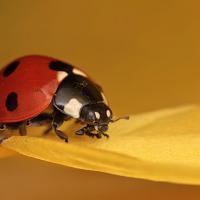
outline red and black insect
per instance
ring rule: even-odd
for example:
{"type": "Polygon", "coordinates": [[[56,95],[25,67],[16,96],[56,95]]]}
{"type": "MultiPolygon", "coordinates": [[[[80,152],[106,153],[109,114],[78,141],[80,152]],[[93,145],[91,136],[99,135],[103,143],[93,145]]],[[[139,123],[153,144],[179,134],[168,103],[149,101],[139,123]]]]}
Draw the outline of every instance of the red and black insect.
{"type": "Polygon", "coordinates": [[[50,57],[42,56],[27,56],[17,59],[0,70],[0,86],[1,90],[0,95],[0,131],[2,132],[8,129],[19,129],[19,133],[22,135],[26,135],[26,125],[47,125],[49,126],[46,133],[53,129],[58,136],[68,142],[68,136],[58,129],[63,123],[65,121],[71,118],[75,118],[85,124],[85,127],[77,131],[76,134],[81,135],[85,134],[92,137],[95,136],[100,139],[102,135],[109,137],[106,133],[109,123],[115,121],[112,118],[112,112],[108,105],[106,99],[100,86],[90,79],[88,78],[87,74],[71,65],[50,57]],[[50,105],[52,108],[52,112],[45,112],[50,105]]]}

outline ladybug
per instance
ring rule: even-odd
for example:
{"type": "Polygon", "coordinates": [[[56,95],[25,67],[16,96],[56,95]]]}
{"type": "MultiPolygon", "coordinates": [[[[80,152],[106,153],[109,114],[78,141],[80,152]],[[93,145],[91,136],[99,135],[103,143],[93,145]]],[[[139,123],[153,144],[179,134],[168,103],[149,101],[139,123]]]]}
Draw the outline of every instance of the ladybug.
{"type": "MultiPolygon", "coordinates": [[[[0,86],[1,90],[0,95],[0,133],[10,129],[18,129],[20,135],[27,135],[26,127],[29,126],[47,125],[48,127],[45,133],[53,130],[57,136],[67,142],[68,138],[66,134],[62,132],[59,128],[64,122],[71,118],[73,118],[86,125],[75,133],[78,135],[86,135],[93,137],[101,138],[103,136],[109,137],[105,132],[108,130],[108,124],[123,118],[127,118],[128,117],[123,117],[113,120],[113,115],[101,88],[98,84],[91,80],[87,74],[81,70],[69,64],[53,58],[45,56],[31,55],[18,58],[0,70],[0,86]],[[50,112],[47,111],[51,108],[50,112]]],[[[9,136],[5,136],[1,140],[5,139],[9,136]]]]}

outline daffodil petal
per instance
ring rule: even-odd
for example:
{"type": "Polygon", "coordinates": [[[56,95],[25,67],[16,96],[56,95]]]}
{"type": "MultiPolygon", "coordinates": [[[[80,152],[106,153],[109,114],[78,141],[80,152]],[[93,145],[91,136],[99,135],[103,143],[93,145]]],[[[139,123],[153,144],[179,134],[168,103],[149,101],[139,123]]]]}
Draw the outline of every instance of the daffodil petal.
{"type": "Polygon", "coordinates": [[[82,169],[98,171],[124,176],[148,179],[158,181],[162,181],[178,183],[195,184],[200,184],[200,107],[193,105],[182,107],[162,110],[133,116],[127,121],[120,121],[111,125],[109,132],[110,138],[108,139],[104,138],[99,140],[90,138],[83,136],[70,135],[68,144],[54,138],[33,137],[27,136],[14,136],[4,141],[2,146],[16,151],[24,155],[51,162],[64,165],[82,169]]]}

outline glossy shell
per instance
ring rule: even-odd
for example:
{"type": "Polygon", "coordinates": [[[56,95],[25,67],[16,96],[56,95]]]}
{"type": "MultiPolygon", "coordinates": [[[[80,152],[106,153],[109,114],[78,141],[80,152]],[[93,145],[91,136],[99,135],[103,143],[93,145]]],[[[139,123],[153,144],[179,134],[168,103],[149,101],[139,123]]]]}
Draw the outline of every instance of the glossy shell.
{"type": "Polygon", "coordinates": [[[52,70],[49,67],[50,63],[55,60],[49,57],[39,56],[27,56],[18,59],[0,70],[0,122],[16,122],[28,119],[33,117],[37,115],[43,111],[48,107],[52,100],[54,94],[59,84],[57,77],[58,75],[58,71],[52,70]]]}

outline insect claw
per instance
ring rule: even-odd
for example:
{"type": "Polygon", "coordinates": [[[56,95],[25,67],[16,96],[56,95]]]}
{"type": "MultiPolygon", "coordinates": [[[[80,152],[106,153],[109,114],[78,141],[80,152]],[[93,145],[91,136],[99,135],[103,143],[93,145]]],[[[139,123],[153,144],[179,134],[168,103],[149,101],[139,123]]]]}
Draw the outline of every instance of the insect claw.
{"type": "Polygon", "coordinates": [[[108,140],[109,136],[109,135],[105,133],[102,133],[103,137],[104,135],[108,140]]]}

